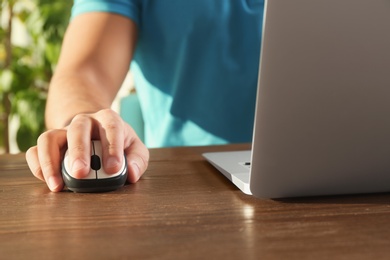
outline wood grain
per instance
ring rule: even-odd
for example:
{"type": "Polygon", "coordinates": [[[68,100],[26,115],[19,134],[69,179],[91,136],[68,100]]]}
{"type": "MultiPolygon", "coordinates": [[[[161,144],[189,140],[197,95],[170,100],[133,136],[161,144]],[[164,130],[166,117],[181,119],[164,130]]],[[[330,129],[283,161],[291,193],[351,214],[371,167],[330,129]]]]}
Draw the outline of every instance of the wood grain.
{"type": "Polygon", "coordinates": [[[0,155],[0,258],[9,259],[224,259],[386,259],[390,256],[390,194],[382,194],[267,200],[257,199],[242,193],[203,159],[201,153],[207,151],[249,149],[249,144],[224,146],[151,149],[151,159],[149,169],[138,183],[126,186],[114,192],[90,194],[81,194],[69,192],[51,193],[44,183],[34,178],[29,171],[23,155],[0,155]]]}

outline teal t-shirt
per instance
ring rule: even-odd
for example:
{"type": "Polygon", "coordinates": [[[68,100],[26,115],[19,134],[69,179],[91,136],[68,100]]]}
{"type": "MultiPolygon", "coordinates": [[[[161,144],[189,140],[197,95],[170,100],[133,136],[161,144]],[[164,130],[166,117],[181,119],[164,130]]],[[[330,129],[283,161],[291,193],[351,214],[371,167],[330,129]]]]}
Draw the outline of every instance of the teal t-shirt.
{"type": "Polygon", "coordinates": [[[75,0],[72,13],[73,17],[85,12],[97,11],[112,12],[125,16],[135,21],[139,30],[139,36],[131,68],[140,102],[145,125],[145,142],[148,147],[158,147],[192,145],[202,145],[251,142],[254,116],[263,15],[264,0],[90,0],[75,0]]]}

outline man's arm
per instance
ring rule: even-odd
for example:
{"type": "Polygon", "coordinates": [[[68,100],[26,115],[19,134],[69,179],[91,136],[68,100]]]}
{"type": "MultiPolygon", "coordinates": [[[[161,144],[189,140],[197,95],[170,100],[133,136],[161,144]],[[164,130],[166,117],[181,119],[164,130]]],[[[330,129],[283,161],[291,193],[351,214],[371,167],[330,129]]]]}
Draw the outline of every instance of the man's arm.
{"type": "Polygon", "coordinates": [[[58,65],[50,87],[46,112],[46,124],[49,129],[65,127],[75,115],[84,112],[93,112],[110,107],[128,71],[136,41],[137,29],[135,23],[124,17],[117,15],[105,13],[86,13],[75,18],[70,24],[66,32],[58,65]]]}
{"type": "Polygon", "coordinates": [[[123,159],[123,151],[125,151],[129,167],[129,182],[136,182],[147,168],[149,153],[130,126],[125,123],[110,107],[128,71],[137,39],[137,28],[135,23],[129,19],[118,15],[106,13],[88,13],[76,17],[70,24],[66,32],[58,65],[50,85],[45,117],[48,130],[39,137],[37,146],[31,148],[27,151],[26,156],[30,169],[37,178],[44,180],[52,191],[60,191],[63,187],[63,183],[60,173],[60,165],[65,149],[69,149],[69,159],[73,176],[81,178],[89,172],[90,144],[90,139],[101,139],[103,147],[103,166],[106,172],[113,173],[119,170],[123,159]]]}

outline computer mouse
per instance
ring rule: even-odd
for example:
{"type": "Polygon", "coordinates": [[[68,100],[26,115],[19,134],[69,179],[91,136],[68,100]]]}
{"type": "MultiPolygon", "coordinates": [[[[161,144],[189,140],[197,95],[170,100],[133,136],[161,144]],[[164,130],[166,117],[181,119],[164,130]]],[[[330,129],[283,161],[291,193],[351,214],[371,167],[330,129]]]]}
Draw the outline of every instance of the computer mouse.
{"type": "Polygon", "coordinates": [[[127,161],[125,156],[121,170],[114,174],[108,174],[104,171],[102,161],[102,151],[101,142],[97,140],[91,140],[91,168],[89,174],[85,177],[81,179],[78,179],[71,175],[68,155],[68,151],[66,151],[62,164],[62,175],[64,182],[68,189],[74,192],[84,193],[87,192],[103,192],[112,191],[117,189],[121,187],[125,184],[127,177],[127,161]]]}

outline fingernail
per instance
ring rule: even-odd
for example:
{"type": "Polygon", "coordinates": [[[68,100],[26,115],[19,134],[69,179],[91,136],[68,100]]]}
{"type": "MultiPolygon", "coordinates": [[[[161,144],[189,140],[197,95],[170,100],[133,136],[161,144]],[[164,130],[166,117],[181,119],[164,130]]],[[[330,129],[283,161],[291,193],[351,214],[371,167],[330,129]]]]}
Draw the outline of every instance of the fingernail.
{"type": "Polygon", "coordinates": [[[72,165],[71,172],[72,170],[72,173],[79,171],[79,170],[84,168],[85,167],[86,167],[85,161],[84,163],[82,160],[78,159],[74,161],[72,165]]]}
{"type": "Polygon", "coordinates": [[[118,166],[119,162],[115,157],[109,157],[107,161],[107,166],[106,164],[107,169],[113,168],[118,166]]]}
{"type": "Polygon", "coordinates": [[[140,169],[137,163],[132,163],[131,166],[132,171],[137,180],[140,178],[140,169]]]}
{"type": "Polygon", "coordinates": [[[55,191],[56,191],[56,190],[60,184],[57,182],[57,178],[53,177],[55,176],[50,176],[48,179],[47,183],[50,189],[50,190],[55,191]]]}

